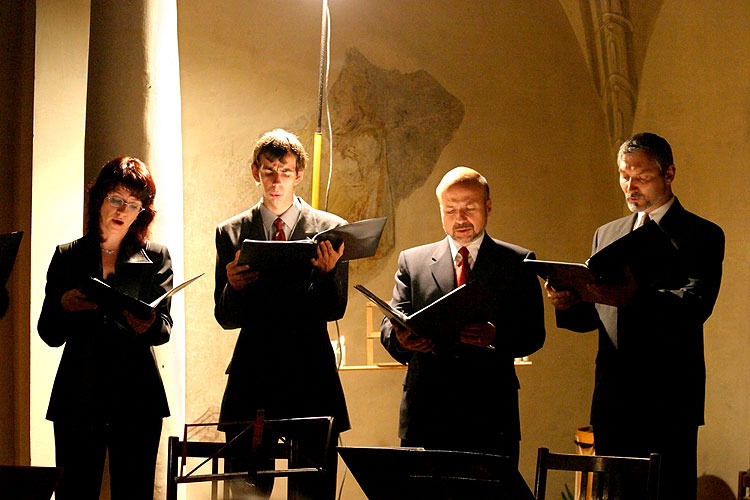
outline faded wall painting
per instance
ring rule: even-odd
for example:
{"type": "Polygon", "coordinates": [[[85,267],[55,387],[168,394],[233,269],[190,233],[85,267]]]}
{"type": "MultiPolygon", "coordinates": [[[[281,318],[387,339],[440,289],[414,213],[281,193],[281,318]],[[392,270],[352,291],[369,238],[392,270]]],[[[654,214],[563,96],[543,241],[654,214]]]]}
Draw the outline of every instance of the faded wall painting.
{"type": "MultiPolygon", "coordinates": [[[[387,215],[388,221],[375,258],[357,262],[357,269],[367,272],[375,268],[378,259],[389,254],[394,248],[395,211],[399,203],[424,183],[432,171],[442,151],[463,119],[464,107],[460,100],[449,92],[425,70],[407,73],[379,68],[370,63],[358,50],[352,48],[347,51],[343,69],[328,90],[333,142],[333,172],[327,210],[352,221],[387,215]]],[[[328,166],[328,146],[324,144],[323,151],[320,204],[323,209],[328,166]]],[[[311,144],[316,121],[310,119],[301,134],[305,144],[311,144]]]]}

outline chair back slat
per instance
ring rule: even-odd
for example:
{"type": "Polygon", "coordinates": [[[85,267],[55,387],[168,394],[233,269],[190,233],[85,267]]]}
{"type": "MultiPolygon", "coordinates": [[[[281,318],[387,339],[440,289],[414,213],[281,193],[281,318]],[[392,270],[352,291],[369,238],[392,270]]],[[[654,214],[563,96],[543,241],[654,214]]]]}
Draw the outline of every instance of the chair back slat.
{"type": "Polygon", "coordinates": [[[618,492],[614,491],[620,483],[616,479],[623,476],[642,478],[647,500],[659,500],[660,455],[653,454],[648,458],[601,456],[597,455],[583,455],[550,453],[547,448],[539,448],[538,454],[534,494],[537,500],[544,500],[546,492],[546,484],[549,470],[572,471],[581,472],[581,500],[585,500],[589,473],[594,473],[593,481],[595,497],[600,499],[611,498],[618,498],[618,492]]]}

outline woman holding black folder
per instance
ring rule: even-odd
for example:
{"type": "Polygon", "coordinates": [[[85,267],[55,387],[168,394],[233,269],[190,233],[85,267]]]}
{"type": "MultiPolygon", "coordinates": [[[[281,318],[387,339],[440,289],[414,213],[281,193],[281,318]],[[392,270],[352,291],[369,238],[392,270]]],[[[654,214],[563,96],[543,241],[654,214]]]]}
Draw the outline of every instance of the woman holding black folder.
{"type": "Polygon", "coordinates": [[[146,240],[155,213],[153,206],[155,186],[148,168],[134,157],[120,157],[104,165],[88,193],[86,234],[78,240],[57,247],[48,270],[45,298],[38,325],[40,337],[51,347],[65,346],[52,390],[47,416],[54,424],[56,465],[64,468],[62,479],[56,491],[57,500],[99,498],[105,454],[108,450],[112,499],[152,499],[156,458],[163,417],[169,416],[166,396],[152,348],[169,340],[172,323],[169,299],[163,302],[148,317],[137,317],[128,311],[96,304],[97,297],[85,293],[90,278],[98,278],[117,290],[149,303],[172,288],[173,273],[168,248],[146,240]]]}

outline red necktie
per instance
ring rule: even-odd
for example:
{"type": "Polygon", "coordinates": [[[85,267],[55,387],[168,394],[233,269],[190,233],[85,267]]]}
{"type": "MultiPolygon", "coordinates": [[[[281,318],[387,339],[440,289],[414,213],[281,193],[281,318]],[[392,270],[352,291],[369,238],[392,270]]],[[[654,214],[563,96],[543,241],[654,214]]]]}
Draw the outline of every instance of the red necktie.
{"type": "Polygon", "coordinates": [[[469,282],[470,265],[468,260],[469,254],[469,250],[463,246],[459,249],[458,254],[461,255],[461,260],[455,268],[456,274],[456,280],[457,286],[461,286],[469,282]]]}
{"type": "Polygon", "coordinates": [[[281,218],[276,218],[274,222],[274,226],[276,230],[274,237],[273,235],[273,240],[278,241],[286,241],[286,237],[283,228],[283,222],[281,218]]]}
{"type": "Polygon", "coordinates": [[[648,213],[644,213],[638,226],[639,227],[643,226],[644,225],[648,222],[650,221],[650,217],[648,213]]]}

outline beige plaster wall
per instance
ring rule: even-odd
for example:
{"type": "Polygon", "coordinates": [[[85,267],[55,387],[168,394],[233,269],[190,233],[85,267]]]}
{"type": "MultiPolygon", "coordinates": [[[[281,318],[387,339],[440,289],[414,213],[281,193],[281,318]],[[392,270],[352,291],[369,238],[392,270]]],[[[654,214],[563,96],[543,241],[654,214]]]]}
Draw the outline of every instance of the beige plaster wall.
{"type": "Polygon", "coordinates": [[[32,465],[53,465],[55,460],[52,423],[45,418],[52,386],[63,348],[48,347],[37,334],[36,326],[43,302],[48,265],[57,245],[80,237],[83,217],[83,160],[89,16],[89,0],[79,0],[62,3],[50,0],[38,0],[36,4],[36,27],[34,81],[33,167],[31,174],[31,232],[30,315],[26,318],[30,335],[30,411],[31,455],[32,465]]]}
{"type": "MultiPolygon", "coordinates": [[[[406,72],[426,70],[464,103],[465,117],[427,182],[399,205],[395,248],[402,249],[442,237],[432,189],[443,172],[461,162],[483,170],[493,186],[494,211],[489,226],[491,235],[533,248],[540,258],[586,259],[594,227],[621,214],[623,209],[608,148],[604,118],[581,48],[581,24],[569,0],[559,2],[491,1],[468,2],[407,0],[380,2],[332,2],[332,82],[339,73],[346,48],[355,47],[376,66],[406,72]]],[[[743,0],[729,0],[717,11],[711,2],[631,1],[640,92],[634,128],[662,133],[674,146],[678,170],[675,190],[686,207],[721,224],[727,235],[725,278],[715,312],[706,325],[706,355],[708,367],[707,425],[700,432],[699,472],[719,476],[733,488],[737,470],[747,468],[750,452],[747,390],[749,381],[747,319],[748,244],[744,238],[748,217],[746,199],[748,142],[748,5],[743,0]]],[[[180,38],[185,168],[185,273],[213,272],[213,229],[216,223],[255,204],[259,196],[245,165],[256,136],[274,126],[293,127],[315,115],[320,8],[315,2],[226,0],[219,6],[195,0],[180,0],[178,7],[180,38]]],[[[550,307],[546,307],[548,339],[544,349],[532,357],[534,366],[519,368],[523,434],[521,472],[531,482],[536,447],[544,445],[559,451],[571,450],[573,429],[587,421],[596,343],[594,337],[555,330],[550,307]]],[[[186,291],[186,421],[195,421],[210,407],[218,408],[225,378],[223,373],[237,334],[221,331],[212,318],[213,281],[209,276],[186,291]]],[[[344,435],[345,445],[394,445],[401,371],[380,372],[346,372],[341,374],[355,427],[344,435]]],[[[364,302],[353,294],[341,329],[348,338],[350,364],[364,361],[364,302]]],[[[389,296],[397,260],[395,252],[380,262],[376,274],[361,274],[369,288],[389,296]]],[[[30,185],[30,140],[15,137],[22,161],[11,169],[26,191],[30,185]]],[[[15,422],[6,414],[0,415],[0,433],[9,429],[28,440],[28,408],[20,408],[15,422]]],[[[16,391],[28,373],[28,350],[17,346],[13,352],[16,391]]],[[[16,187],[15,220],[30,226],[30,196],[16,187]]],[[[14,334],[32,331],[28,304],[14,317],[14,334]]],[[[44,42],[70,47],[69,32],[59,32],[44,42]]],[[[79,141],[56,147],[72,157],[81,157],[79,141]]],[[[345,486],[345,498],[363,498],[350,478],[345,486]]],[[[7,228],[7,184],[3,184],[2,227],[7,228]]],[[[61,99],[39,95],[37,105],[43,108],[61,99]]],[[[6,370],[0,376],[4,388],[15,381],[6,370]]],[[[57,83],[81,77],[60,71],[57,83]]],[[[28,448],[15,454],[28,464],[28,448]]],[[[29,272],[28,250],[21,267],[29,272]]],[[[83,113],[83,105],[74,106],[75,117],[83,113]]],[[[52,246],[39,257],[48,262],[52,246]]],[[[28,297],[28,283],[19,286],[28,297]]],[[[7,343],[1,361],[9,358],[7,343]]],[[[0,456],[12,457],[6,447],[0,456]]]]}
{"type": "Polygon", "coordinates": [[[707,365],[706,425],[699,432],[699,474],[717,475],[734,488],[738,471],[748,467],[750,444],[750,339],[747,320],[750,301],[744,287],[750,278],[750,245],[747,238],[750,216],[747,200],[747,186],[750,181],[748,162],[750,155],[750,91],[750,61],[747,56],[750,37],[747,27],[750,22],[750,6],[742,0],[723,2],[721,10],[716,11],[712,2],[691,2],[688,9],[683,2],[673,0],[664,2],[654,28],[643,68],[635,128],[652,130],[667,137],[674,148],[677,171],[674,190],[686,208],[719,224],[726,233],[726,251],[723,282],[717,304],[705,327],[705,354],[707,365]]]}
{"type": "MultiPolygon", "coordinates": [[[[332,4],[331,81],[336,81],[347,48],[356,47],[374,66],[406,73],[424,69],[463,103],[465,110],[463,121],[439,159],[429,179],[400,204],[396,213],[396,250],[434,241],[443,237],[433,189],[444,172],[461,162],[481,170],[491,182],[494,207],[488,228],[493,236],[533,248],[541,258],[584,260],[588,255],[593,228],[621,213],[610,163],[603,114],[581,51],[562,9],[554,2],[399,2],[337,2],[332,4]]],[[[297,126],[314,116],[317,89],[320,6],[288,0],[269,2],[225,2],[220,10],[203,2],[183,0],[178,4],[184,130],[186,274],[213,270],[215,254],[213,232],[216,223],[253,205],[259,197],[246,166],[255,139],[268,128],[297,126]]],[[[573,451],[572,438],[576,426],[587,424],[596,337],[554,331],[552,312],[547,309],[548,340],[543,350],[531,357],[535,365],[519,368],[523,434],[521,469],[527,481],[532,482],[537,447],[544,445],[560,451],[573,451]]],[[[224,373],[237,333],[221,331],[212,316],[213,279],[199,281],[187,295],[187,421],[193,421],[219,406],[225,380],[224,373]]],[[[397,445],[396,426],[402,371],[346,372],[342,376],[354,428],[342,436],[346,445],[397,445]]],[[[350,304],[340,328],[347,339],[349,365],[364,363],[364,300],[350,293],[350,304]]],[[[381,296],[390,297],[398,252],[381,259],[374,274],[352,270],[351,283],[363,282],[381,296]]],[[[362,498],[351,478],[344,489],[344,498],[362,498]]],[[[280,298],[269,298],[269,305],[281,302],[280,298]]]]}

